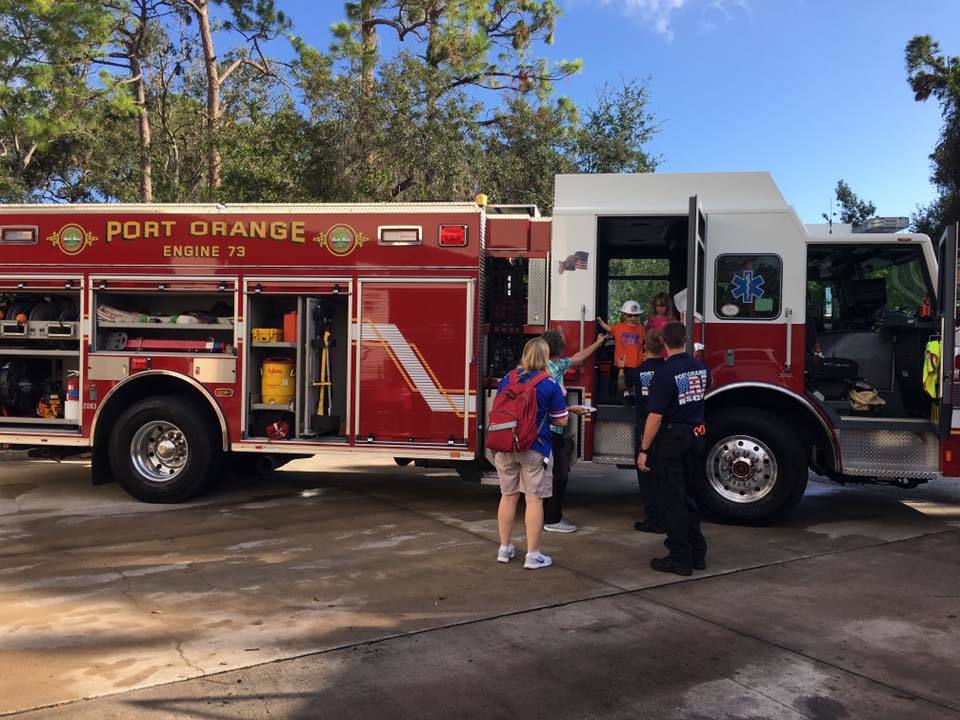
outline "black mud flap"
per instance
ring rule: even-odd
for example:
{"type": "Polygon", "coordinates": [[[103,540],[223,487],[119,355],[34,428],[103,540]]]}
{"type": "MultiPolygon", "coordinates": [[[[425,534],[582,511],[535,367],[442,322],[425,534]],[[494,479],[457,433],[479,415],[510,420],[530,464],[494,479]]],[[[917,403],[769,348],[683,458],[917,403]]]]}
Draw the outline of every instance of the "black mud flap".
{"type": "Polygon", "coordinates": [[[102,443],[103,447],[94,446],[92,451],[91,464],[91,481],[94,486],[107,484],[115,482],[111,469],[109,459],[106,443],[102,443]]]}

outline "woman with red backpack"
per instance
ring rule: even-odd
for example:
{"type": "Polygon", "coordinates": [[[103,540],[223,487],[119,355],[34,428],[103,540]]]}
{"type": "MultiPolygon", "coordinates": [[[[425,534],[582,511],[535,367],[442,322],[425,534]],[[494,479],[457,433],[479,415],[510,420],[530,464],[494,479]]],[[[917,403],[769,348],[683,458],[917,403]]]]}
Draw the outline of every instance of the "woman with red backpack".
{"type": "Polygon", "coordinates": [[[500,541],[497,557],[498,562],[507,563],[516,555],[515,548],[510,541],[520,494],[526,499],[525,522],[527,536],[527,551],[524,568],[535,569],[550,566],[552,559],[538,550],[543,522],[543,499],[552,495],[552,446],[550,425],[565,426],[569,418],[565,397],[560,387],[547,370],[549,347],[541,337],[526,342],[521,359],[521,366],[502,379],[490,412],[486,435],[486,446],[493,451],[501,490],[501,497],[498,510],[498,525],[500,541]]]}

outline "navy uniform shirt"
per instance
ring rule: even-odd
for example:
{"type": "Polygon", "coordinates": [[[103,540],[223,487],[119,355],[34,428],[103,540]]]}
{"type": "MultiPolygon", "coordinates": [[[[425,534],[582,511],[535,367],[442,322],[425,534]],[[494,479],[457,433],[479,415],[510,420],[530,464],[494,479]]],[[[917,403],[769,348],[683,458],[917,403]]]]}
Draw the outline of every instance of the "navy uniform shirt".
{"type": "Polygon", "coordinates": [[[704,417],[704,397],[712,381],[709,372],[702,363],[684,352],[669,357],[655,373],[650,388],[647,404],[647,412],[661,414],[665,423],[674,423],[696,425],[703,423],[704,417]]]}
{"type": "Polygon", "coordinates": [[[647,405],[650,387],[656,370],[664,364],[665,360],[661,357],[645,359],[635,372],[636,384],[634,390],[634,394],[637,420],[638,424],[644,422],[647,414],[648,414],[647,405]]]}

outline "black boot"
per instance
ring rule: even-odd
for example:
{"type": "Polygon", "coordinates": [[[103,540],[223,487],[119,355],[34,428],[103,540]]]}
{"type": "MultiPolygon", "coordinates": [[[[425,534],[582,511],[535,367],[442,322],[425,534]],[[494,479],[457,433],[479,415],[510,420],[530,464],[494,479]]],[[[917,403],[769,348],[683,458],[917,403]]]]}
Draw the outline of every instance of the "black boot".
{"type": "Polygon", "coordinates": [[[688,576],[692,575],[692,571],[691,567],[681,564],[672,557],[668,556],[664,558],[655,558],[651,560],[650,565],[652,569],[662,572],[673,573],[682,576],[688,576]]]}
{"type": "Polygon", "coordinates": [[[634,529],[637,531],[658,534],[665,534],[666,531],[662,525],[648,520],[634,522],[634,529]]]}

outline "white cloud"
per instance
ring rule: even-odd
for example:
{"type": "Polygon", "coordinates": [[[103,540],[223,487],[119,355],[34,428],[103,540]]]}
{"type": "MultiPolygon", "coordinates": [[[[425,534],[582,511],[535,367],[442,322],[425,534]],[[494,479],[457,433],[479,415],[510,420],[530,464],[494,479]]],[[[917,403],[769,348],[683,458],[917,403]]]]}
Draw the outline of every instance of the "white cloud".
{"type": "Polygon", "coordinates": [[[622,8],[624,13],[631,16],[638,17],[651,26],[654,32],[664,37],[668,42],[672,41],[675,32],[672,21],[675,14],[685,8],[698,8],[701,16],[698,27],[701,32],[711,32],[717,29],[720,22],[730,22],[738,16],[745,16],[752,20],[753,14],[748,0],[600,0],[606,5],[622,8]]]}

